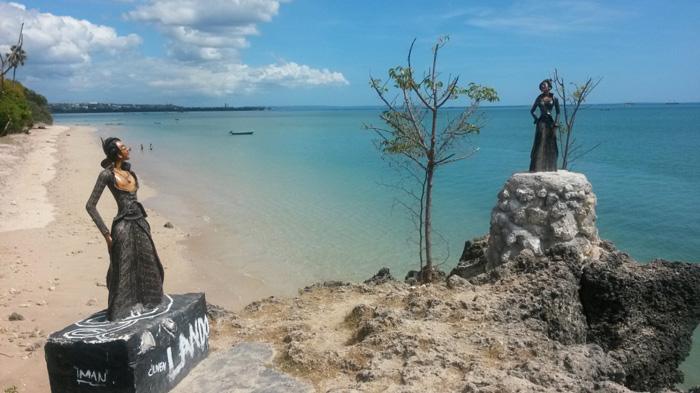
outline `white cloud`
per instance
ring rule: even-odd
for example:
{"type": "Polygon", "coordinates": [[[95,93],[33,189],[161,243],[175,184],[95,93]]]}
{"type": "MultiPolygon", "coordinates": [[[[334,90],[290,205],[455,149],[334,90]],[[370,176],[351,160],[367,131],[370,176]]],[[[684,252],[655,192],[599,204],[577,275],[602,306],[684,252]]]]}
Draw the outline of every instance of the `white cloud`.
{"type": "Polygon", "coordinates": [[[165,102],[170,99],[174,100],[220,97],[244,97],[260,91],[268,91],[281,88],[307,88],[349,85],[349,83],[342,73],[329,70],[315,68],[291,62],[286,62],[255,67],[239,63],[225,63],[206,67],[192,63],[176,61],[165,58],[147,58],[137,55],[116,61],[106,60],[95,63],[94,68],[73,73],[61,79],[55,78],[48,83],[56,87],[56,80],[60,80],[77,98],[84,93],[99,93],[99,101],[110,101],[109,94],[125,95],[131,92],[131,102],[142,102],[145,98],[153,102],[165,102]],[[128,63],[128,68],[123,67],[128,63]]]}
{"type": "MultiPolygon", "coordinates": [[[[165,59],[159,59],[150,58],[145,59],[129,61],[133,69],[140,71],[126,75],[120,80],[120,84],[132,83],[136,86],[144,84],[154,89],[161,91],[166,95],[172,95],[181,92],[191,95],[195,95],[215,97],[231,95],[245,95],[261,89],[272,87],[295,87],[340,86],[349,84],[342,74],[325,69],[318,69],[292,62],[268,65],[260,67],[253,67],[243,64],[235,63],[209,68],[180,62],[174,63],[165,59]]],[[[112,71],[119,74],[119,68],[112,71]]],[[[111,72],[108,68],[104,72],[111,72]]]]}
{"type": "Polygon", "coordinates": [[[15,3],[0,3],[0,35],[3,39],[0,49],[4,54],[19,34],[20,24],[24,21],[24,41],[23,46],[29,57],[30,64],[58,66],[69,68],[90,63],[91,59],[95,54],[104,53],[113,54],[139,45],[141,41],[140,37],[134,34],[120,35],[111,27],[96,24],[68,16],[59,16],[48,13],[42,13],[33,9],[28,9],[23,5],[15,3]]]}
{"type": "Polygon", "coordinates": [[[270,65],[257,69],[251,73],[252,77],[263,83],[277,84],[289,87],[310,86],[329,85],[327,84],[340,85],[345,85],[349,84],[342,74],[338,72],[333,72],[327,69],[315,69],[305,65],[300,65],[293,62],[286,62],[288,63],[270,65]]]}
{"type": "Polygon", "coordinates": [[[208,1],[186,0],[151,0],[148,5],[141,6],[129,13],[130,17],[137,20],[151,21],[170,26],[181,25],[195,27],[209,25],[217,26],[240,25],[259,22],[268,21],[278,12],[280,2],[275,0],[212,0],[208,1]]]}
{"type": "Polygon", "coordinates": [[[159,58],[147,57],[135,50],[142,40],[136,34],[120,35],[112,28],[67,16],[59,16],[28,9],[20,4],[0,2],[0,37],[3,37],[0,50],[6,51],[16,38],[21,21],[25,22],[24,47],[29,57],[26,65],[18,70],[18,77],[49,96],[59,96],[61,101],[81,101],[81,97],[93,97],[92,100],[108,101],[114,97],[140,103],[145,98],[155,103],[166,98],[178,100],[234,95],[239,96],[270,89],[348,85],[342,73],[288,61],[255,67],[244,64],[232,53],[250,46],[245,36],[258,33],[254,22],[269,20],[277,11],[277,1],[214,1],[211,6],[215,12],[186,1],[169,2],[184,6],[189,4],[191,8],[178,8],[178,12],[168,13],[163,1],[152,1],[146,6],[137,8],[140,17],[161,23],[186,22],[190,25],[168,25],[168,36],[172,41],[168,47],[169,56],[159,58]],[[222,17],[224,4],[237,3],[240,7],[222,17]],[[202,29],[195,28],[206,21],[220,24],[202,29]],[[234,35],[227,38],[226,31],[234,35]],[[239,24],[229,24],[232,20],[239,24]]]}
{"type": "Polygon", "coordinates": [[[597,30],[613,22],[618,18],[624,15],[622,11],[615,9],[602,2],[586,0],[544,2],[537,0],[516,1],[509,7],[502,9],[481,7],[445,15],[450,18],[455,17],[466,17],[466,24],[488,29],[514,31],[531,34],[544,34],[568,32],[597,30]]]}
{"type": "Polygon", "coordinates": [[[236,58],[240,49],[248,47],[249,43],[246,37],[259,34],[257,23],[268,22],[278,13],[280,1],[272,0],[213,0],[207,1],[185,0],[151,0],[148,4],[140,6],[126,14],[127,19],[152,23],[161,31],[170,38],[169,53],[178,58],[190,60],[215,60],[236,58]]]}

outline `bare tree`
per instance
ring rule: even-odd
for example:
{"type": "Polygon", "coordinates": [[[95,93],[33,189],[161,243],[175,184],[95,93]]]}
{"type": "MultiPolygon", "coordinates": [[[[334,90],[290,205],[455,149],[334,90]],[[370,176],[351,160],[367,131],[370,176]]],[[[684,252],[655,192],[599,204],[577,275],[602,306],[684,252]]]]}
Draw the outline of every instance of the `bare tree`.
{"type": "MultiPolygon", "coordinates": [[[[4,87],[4,78],[6,73],[11,69],[5,55],[0,54],[0,93],[3,91],[4,87]]],[[[6,57],[9,57],[9,53],[7,54],[8,56],[6,57]]]]}
{"type": "Polygon", "coordinates": [[[416,78],[411,60],[415,39],[408,50],[407,66],[397,66],[388,71],[389,78],[385,81],[370,76],[370,84],[386,107],[380,116],[385,124],[384,128],[365,124],[366,129],[374,131],[378,137],[378,147],[384,155],[396,158],[400,168],[418,185],[417,189],[402,188],[418,205],[417,209],[405,203],[416,219],[420,240],[421,282],[431,282],[433,278],[432,207],[435,171],[442,166],[468,158],[474,153],[474,149],[466,149],[463,143],[467,135],[480,132],[477,110],[482,101],[493,102],[499,100],[496,91],[492,88],[470,83],[463,87],[459,85],[459,76],[449,76],[444,83],[437,69],[438,52],[446,43],[449,37],[441,37],[432,48],[432,64],[420,79],[416,78]],[[470,103],[455,117],[440,116],[440,110],[449,102],[453,102],[461,97],[467,97],[470,103]]]}
{"type": "Polygon", "coordinates": [[[591,92],[595,89],[603,78],[594,79],[590,77],[582,84],[569,83],[572,88],[571,92],[567,92],[567,85],[564,79],[559,73],[556,68],[552,77],[554,85],[554,89],[563,107],[564,119],[564,124],[558,128],[559,148],[562,158],[561,169],[568,169],[569,164],[579,158],[600,146],[600,142],[589,149],[583,150],[583,146],[577,143],[576,139],[573,134],[576,117],[582,105],[586,100],[591,92]]]}

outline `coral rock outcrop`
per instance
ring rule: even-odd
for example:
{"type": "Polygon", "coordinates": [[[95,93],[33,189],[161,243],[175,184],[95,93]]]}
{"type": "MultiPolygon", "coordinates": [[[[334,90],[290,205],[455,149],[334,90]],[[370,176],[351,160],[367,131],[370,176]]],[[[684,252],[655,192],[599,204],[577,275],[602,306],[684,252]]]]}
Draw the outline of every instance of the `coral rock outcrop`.
{"type": "Polygon", "coordinates": [[[591,256],[596,250],[598,239],[595,208],[596,196],[592,191],[592,187],[584,175],[566,171],[552,172],[518,173],[513,175],[506,183],[499,195],[497,205],[492,210],[488,252],[488,268],[492,268],[516,257],[523,250],[529,250],[537,256],[541,256],[549,249],[557,245],[573,245],[584,256],[591,256]]]}

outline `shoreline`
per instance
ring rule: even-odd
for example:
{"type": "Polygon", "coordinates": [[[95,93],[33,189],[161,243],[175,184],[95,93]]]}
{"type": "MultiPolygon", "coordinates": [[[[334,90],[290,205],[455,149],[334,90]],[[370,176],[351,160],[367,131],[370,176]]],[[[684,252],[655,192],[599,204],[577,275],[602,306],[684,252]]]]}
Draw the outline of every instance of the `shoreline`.
{"type": "Polygon", "coordinates": [[[8,142],[0,144],[1,161],[0,176],[0,184],[3,188],[3,192],[0,196],[0,232],[11,231],[44,227],[54,220],[54,213],[53,205],[49,202],[46,184],[54,179],[56,172],[56,142],[60,135],[67,133],[70,128],[63,126],[51,126],[44,130],[36,130],[31,134],[15,134],[2,138],[8,142]],[[21,171],[14,170],[21,165],[21,171]]]}
{"type": "Polygon", "coordinates": [[[268,249],[270,240],[262,236],[251,236],[245,224],[232,228],[221,221],[218,211],[210,205],[208,201],[196,195],[201,189],[206,189],[206,185],[191,176],[199,176],[186,168],[172,169],[178,161],[163,155],[162,146],[155,142],[153,151],[138,149],[139,145],[148,146],[152,140],[142,135],[132,135],[121,125],[111,125],[97,129],[96,135],[104,137],[114,135],[123,136],[127,144],[133,148],[131,159],[141,183],[146,184],[156,189],[158,194],[138,195],[146,208],[151,208],[167,217],[174,226],[186,234],[181,241],[185,258],[194,263],[201,263],[203,269],[194,270],[198,281],[207,282],[207,298],[209,302],[236,312],[250,303],[269,296],[295,296],[301,288],[313,282],[336,279],[337,275],[330,275],[319,277],[308,277],[291,270],[288,265],[278,265],[279,261],[256,253],[245,253],[252,248],[268,249]],[[290,274],[296,274],[295,279],[290,279],[290,274]],[[286,269],[282,274],[279,268],[286,269]]]}
{"type": "MultiPolygon", "coordinates": [[[[236,258],[227,252],[232,249],[238,249],[243,239],[221,226],[215,214],[205,202],[192,198],[191,192],[181,190],[170,182],[173,161],[158,155],[162,153],[157,148],[153,151],[139,151],[138,144],[148,145],[149,141],[129,138],[128,133],[125,137],[126,143],[133,148],[131,159],[140,182],[148,186],[149,193],[139,193],[139,198],[147,210],[151,209],[168,218],[173,225],[185,235],[179,241],[183,251],[183,257],[191,263],[203,268],[191,270],[196,282],[206,283],[207,301],[235,312],[252,302],[268,296],[294,296],[299,288],[309,284],[305,281],[297,285],[288,285],[283,287],[266,279],[276,272],[272,269],[260,274],[250,274],[246,269],[252,262],[244,257],[236,258]]],[[[119,125],[95,132],[96,141],[101,136],[125,134],[119,125]]],[[[185,177],[194,175],[185,171],[185,177]]],[[[155,246],[160,249],[159,243],[155,246]]]]}
{"type": "MultiPolygon", "coordinates": [[[[80,126],[51,126],[44,130],[33,129],[29,135],[17,134],[0,139],[0,185],[5,189],[0,199],[0,289],[0,390],[15,386],[21,392],[49,392],[48,377],[43,352],[43,345],[48,334],[106,307],[107,291],[104,283],[109,261],[103,238],[86,212],[84,207],[98,173],[102,154],[95,128],[80,126]],[[19,313],[24,320],[9,321],[11,313],[19,313]]],[[[148,220],[151,225],[153,238],[166,270],[164,288],[167,293],[209,292],[205,278],[186,255],[183,241],[188,235],[179,228],[163,228],[168,218],[147,207],[148,220]]],[[[114,215],[117,206],[109,192],[104,191],[97,208],[107,223],[114,215]]],[[[138,192],[142,201],[156,195],[155,189],[144,184],[138,192]]]]}
{"type": "Polygon", "coordinates": [[[179,241],[184,257],[193,264],[200,263],[202,268],[193,271],[197,276],[196,280],[206,283],[207,301],[233,311],[238,311],[250,303],[268,296],[295,296],[299,288],[309,284],[305,282],[301,285],[281,288],[266,280],[266,275],[249,274],[246,270],[243,258],[232,260],[230,255],[222,256],[222,252],[237,247],[242,240],[232,233],[221,227],[216,218],[211,217],[213,212],[209,211],[199,202],[181,194],[175,194],[175,190],[169,189],[158,183],[157,175],[144,168],[139,178],[150,184],[155,183],[161,198],[153,198],[153,194],[145,198],[141,198],[145,206],[150,207],[167,217],[173,225],[184,233],[184,237],[179,241]]]}

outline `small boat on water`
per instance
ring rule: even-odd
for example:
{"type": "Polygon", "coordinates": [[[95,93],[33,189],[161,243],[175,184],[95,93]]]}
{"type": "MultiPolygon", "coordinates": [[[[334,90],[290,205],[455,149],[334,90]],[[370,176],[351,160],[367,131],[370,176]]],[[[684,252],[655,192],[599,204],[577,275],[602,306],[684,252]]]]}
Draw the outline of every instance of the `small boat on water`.
{"type": "Polygon", "coordinates": [[[254,131],[240,132],[229,131],[229,134],[232,135],[252,135],[254,131]]]}

